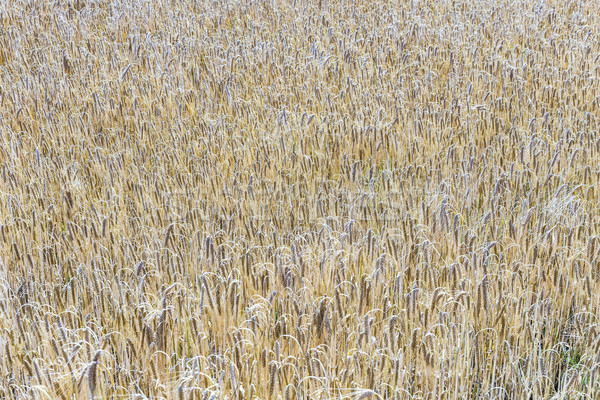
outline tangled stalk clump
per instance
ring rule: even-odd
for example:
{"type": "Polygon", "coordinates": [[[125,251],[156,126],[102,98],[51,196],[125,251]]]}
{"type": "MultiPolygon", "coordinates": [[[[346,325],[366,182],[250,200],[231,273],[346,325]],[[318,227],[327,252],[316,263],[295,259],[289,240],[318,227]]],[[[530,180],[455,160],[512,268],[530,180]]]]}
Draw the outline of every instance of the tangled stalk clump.
{"type": "Polygon", "coordinates": [[[600,138],[598,134],[599,14],[593,1],[373,1],[138,1],[78,0],[59,2],[15,0],[0,6],[0,355],[0,397],[10,399],[53,398],[264,399],[351,398],[356,399],[567,398],[600,396],[599,365],[600,240],[599,221],[600,138]]]}

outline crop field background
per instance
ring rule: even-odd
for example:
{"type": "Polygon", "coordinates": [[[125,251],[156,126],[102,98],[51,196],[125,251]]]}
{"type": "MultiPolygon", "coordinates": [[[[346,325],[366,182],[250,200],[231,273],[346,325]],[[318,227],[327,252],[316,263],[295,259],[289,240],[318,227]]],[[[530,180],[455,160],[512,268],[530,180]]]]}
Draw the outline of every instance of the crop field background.
{"type": "Polygon", "coordinates": [[[0,0],[0,399],[571,399],[600,397],[600,274],[599,198],[600,161],[599,104],[600,13],[594,1],[410,1],[80,0],[68,1],[0,0]]]}

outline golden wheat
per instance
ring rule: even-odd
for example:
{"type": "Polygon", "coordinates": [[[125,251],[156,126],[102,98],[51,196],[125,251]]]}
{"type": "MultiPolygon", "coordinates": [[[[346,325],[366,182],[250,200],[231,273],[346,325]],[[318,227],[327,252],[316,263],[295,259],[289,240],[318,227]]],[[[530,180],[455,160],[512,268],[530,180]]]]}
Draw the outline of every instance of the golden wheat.
{"type": "Polygon", "coordinates": [[[537,2],[440,0],[384,1],[225,0],[139,1],[82,0],[58,2],[13,0],[0,7],[0,399],[58,398],[273,399],[339,398],[455,399],[464,398],[600,398],[599,364],[600,170],[599,98],[600,58],[599,16],[595,2],[546,0],[537,2]]]}

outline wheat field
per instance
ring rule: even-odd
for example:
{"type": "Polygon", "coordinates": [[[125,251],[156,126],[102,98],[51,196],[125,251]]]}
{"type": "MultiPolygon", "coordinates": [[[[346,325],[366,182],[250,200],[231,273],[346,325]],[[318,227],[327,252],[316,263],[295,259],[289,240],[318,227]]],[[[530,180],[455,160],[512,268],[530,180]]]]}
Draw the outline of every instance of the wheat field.
{"type": "Polygon", "coordinates": [[[416,0],[401,1],[183,0],[0,0],[0,399],[600,399],[600,244],[599,227],[600,133],[600,14],[594,1],[416,0]]]}

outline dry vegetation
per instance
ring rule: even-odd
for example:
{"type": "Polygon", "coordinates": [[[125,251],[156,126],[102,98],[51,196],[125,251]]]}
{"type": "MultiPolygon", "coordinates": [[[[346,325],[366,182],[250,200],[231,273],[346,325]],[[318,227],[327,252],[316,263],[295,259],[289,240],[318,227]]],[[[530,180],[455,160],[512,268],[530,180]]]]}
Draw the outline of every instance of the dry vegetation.
{"type": "Polygon", "coordinates": [[[0,393],[2,399],[158,398],[179,399],[321,399],[328,398],[471,399],[599,398],[600,332],[599,138],[599,13],[594,2],[530,1],[246,1],[86,0],[62,1],[4,0],[0,6],[0,393]]]}

